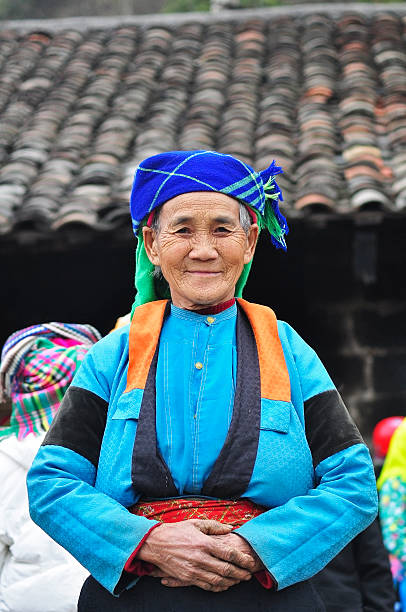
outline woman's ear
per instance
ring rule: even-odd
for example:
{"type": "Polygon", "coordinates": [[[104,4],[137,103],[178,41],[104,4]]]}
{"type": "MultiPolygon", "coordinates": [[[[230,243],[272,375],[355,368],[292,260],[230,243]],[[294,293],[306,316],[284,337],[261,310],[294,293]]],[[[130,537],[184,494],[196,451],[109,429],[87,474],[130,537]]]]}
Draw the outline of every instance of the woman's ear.
{"type": "Polygon", "coordinates": [[[156,232],[150,227],[145,226],[142,228],[144,245],[146,253],[149,259],[153,265],[160,266],[160,261],[159,252],[157,248],[156,232]]]}
{"type": "Polygon", "coordinates": [[[254,255],[259,234],[259,229],[257,224],[253,223],[250,227],[247,237],[247,243],[246,248],[244,254],[244,264],[249,263],[252,259],[254,255]]]}

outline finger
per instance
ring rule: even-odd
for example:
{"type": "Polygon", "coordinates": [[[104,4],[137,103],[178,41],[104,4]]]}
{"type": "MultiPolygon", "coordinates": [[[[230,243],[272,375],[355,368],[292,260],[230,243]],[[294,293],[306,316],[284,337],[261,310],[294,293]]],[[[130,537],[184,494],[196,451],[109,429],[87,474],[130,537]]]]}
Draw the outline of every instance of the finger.
{"type": "Polygon", "coordinates": [[[232,547],[224,545],[217,541],[213,538],[211,541],[211,545],[210,550],[211,554],[220,559],[221,559],[248,571],[251,572],[255,570],[255,561],[252,556],[242,552],[232,547]]]}
{"type": "Polygon", "coordinates": [[[228,590],[232,585],[223,584],[219,584],[217,585],[210,582],[202,581],[198,581],[195,585],[204,590],[214,592],[220,592],[228,590]]]}
{"type": "MultiPolygon", "coordinates": [[[[215,571],[198,569],[194,573],[186,578],[196,585],[199,582],[210,584],[214,586],[225,586],[229,587],[241,582],[240,578],[234,575],[234,568],[228,570],[226,564],[223,571],[220,572],[216,570],[215,571]]],[[[247,580],[251,578],[251,575],[247,573],[247,579],[244,575],[243,581],[247,580]]]]}
{"type": "Polygon", "coordinates": [[[161,584],[165,586],[172,587],[181,587],[192,586],[192,583],[186,581],[182,581],[174,578],[169,577],[165,577],[161,579],[161,584]]]}
{"type": "Polygon", "coordinates": [[[197,586],[205,590],[210,591],[217,592],[226,590],[240,581],[232,581],[225,579],[219,580],[218,576],[213,575],[212,580],[208,575],[205,580],[198,579],[191,581],[184,581],[170,577],[161,579],[161,583],[165,586],[175,588],[193,586],[197,586]]]}
{"type": "Polygon", "coordinates": [[[160,569],[158,567],[148,574],[148,575],[152,577],[159,578],[166,578],[170,575],[160,569]]]}
{"type": "MultiPolygon", "coordinates": [[[[190,579],[198,578],[200,574],[206,572],[239,581],[244,580],[250,580],[252,572],[240,566],[230,562],[224,561],[217,556],[213,551],[212,538],[207,536],[204,547],[197,556],[195,555],[189,557],[189,565],[193,568],[192,575],[187,576],[188,581],[190,579]]],[[[228,555],[222,551],[222,555],[226,557],[228,555]]],[[[224,548],[224,544],[220,548],[224,548]]],[[[175,577],[179,578],[179,574],[175,577]]],[[[232,556],[230,552],[229,556],[232,556]]]]}
{"type": "Polygon", "coordinates": [[[250,580],[252,571],[243,567],[243,563],[250,566],[254,566],[253,560],[250,556],[235,550],[237,563],[242,556],[241,564],[228,561],[233,558],[234,548],[219,543],[210,536],[206,538],[205,545],[200,556],[194,560],[195,569],[213,573],[233,579],[242,580],[250,580]]]}
{"type": "Polygon", "coordinates": [[[223,535],[227,534],[231,532],[233,528],[232,526],[227,524],[223,524],[217,521],[213,520],[208,520],[196,519],[192,521],[196,527],[203,533],[207,535],[223,535]]]}
{"type": "Polygon", "coordinates": [[[223,577],[228,578],[233,580],[244,581],[251,579],[252,574],[247,570],[239,566],[232,563],[220,561],[217,557],[212,557],[212,563],[207,563],[206,567],[212,572],[223,577]]]}
{"type": "MultiPolygon", "coordinates": [[[[169,575],[163,577],[162,580],[163,584],[167,583],[172,586],[200,585],[200,583],[204,583],[219,587],[230,587],[240,582],[240,579],[223,573],[219,573],[215,571],[206,570],[201,568],[195,568],[194,570],[183,576],[169,575]]],[[[252,577],[248,574],[249,579],[252,577]]]]}
{"type": "Polygon", "coordinates": [[[187,583],[174,583],[170,581],[162,581],[162,584],[167,587],[172,588],[191,586],[197,586],[207,591],[218,592],[228,590],[229,587],[215,587],[206,583],[191,584],[187,583]]]}

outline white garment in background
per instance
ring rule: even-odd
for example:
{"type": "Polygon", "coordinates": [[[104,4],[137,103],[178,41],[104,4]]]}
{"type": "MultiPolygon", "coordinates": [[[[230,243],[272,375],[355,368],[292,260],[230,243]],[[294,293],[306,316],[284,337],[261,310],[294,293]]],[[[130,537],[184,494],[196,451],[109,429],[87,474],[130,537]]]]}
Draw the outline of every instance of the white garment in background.
{"type": "Polygon", "coordinates": [[[29,517],[26,483],[27,472],[44,437],[31,434],[19,442],[15,436],[8,437],[0,442],[0,612],[76,612],[79,593],[88,573],[73,557],[40,529],[29,517]]]}

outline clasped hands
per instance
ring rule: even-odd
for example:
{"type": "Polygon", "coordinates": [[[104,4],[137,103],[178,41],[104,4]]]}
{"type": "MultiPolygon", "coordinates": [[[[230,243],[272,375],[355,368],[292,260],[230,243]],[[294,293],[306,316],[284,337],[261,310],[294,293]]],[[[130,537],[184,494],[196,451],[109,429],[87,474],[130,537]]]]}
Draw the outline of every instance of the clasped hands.
{"type": "Polygon", "coordinates": [[[175,523],[164,523],[153,529],[137,554],[137,558],[154,564],[156,568],[151,575],[160,578],[163,585],[170,587],[197,586],[205,590],[216,592],[223,591],[240,582],[250,580],[254,573],[264,568],[262,562],[248,543],[240,536],[232,532],[232,527],[214,520],[192,519],[175,523]]]}

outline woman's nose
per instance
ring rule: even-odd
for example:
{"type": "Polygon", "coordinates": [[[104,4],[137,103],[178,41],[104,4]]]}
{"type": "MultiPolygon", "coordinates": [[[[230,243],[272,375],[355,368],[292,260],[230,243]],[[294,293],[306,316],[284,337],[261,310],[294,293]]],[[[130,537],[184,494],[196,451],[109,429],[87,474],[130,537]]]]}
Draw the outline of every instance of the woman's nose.
{"type": "Polygon", "coordinates": [[[217,258],[218,254],[217,250],[210,236],[202,233],[194,237],[191,250],[189,253],[189,257],[192,259],[208,260],[217,258]]]}

